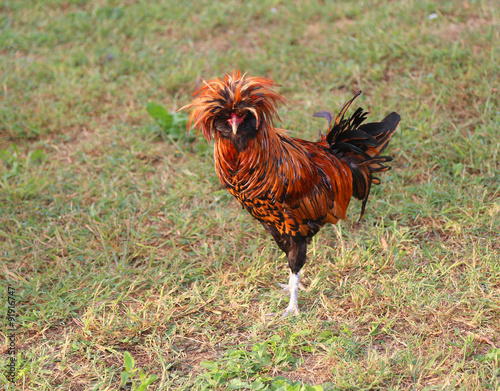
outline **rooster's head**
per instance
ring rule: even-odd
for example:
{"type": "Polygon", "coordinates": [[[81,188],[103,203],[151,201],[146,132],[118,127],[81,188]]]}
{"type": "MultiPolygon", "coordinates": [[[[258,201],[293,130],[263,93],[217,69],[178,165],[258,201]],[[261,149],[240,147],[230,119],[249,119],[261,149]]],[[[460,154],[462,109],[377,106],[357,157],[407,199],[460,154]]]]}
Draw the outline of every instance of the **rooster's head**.
{"type": "Polygon", "coordinates": [[[216,131],[222,137],[234,138],[240,133],[255,133],[264,127],[271,126],[275,119],[280,120],[277,111],[278,103],[286,103],[286,99],[272,89],[276,84],[270,79],[258,77],[250,77],[245,74],[241,75],[241,71],[233,71],[231,75],[227,74],[222,78],[204,81],[202,86],[194,93],[192,102],[179,110],[191,109],[188,124],[188,129],[193,126],[202,131],[205,138],[210,141],[216,131]]]}

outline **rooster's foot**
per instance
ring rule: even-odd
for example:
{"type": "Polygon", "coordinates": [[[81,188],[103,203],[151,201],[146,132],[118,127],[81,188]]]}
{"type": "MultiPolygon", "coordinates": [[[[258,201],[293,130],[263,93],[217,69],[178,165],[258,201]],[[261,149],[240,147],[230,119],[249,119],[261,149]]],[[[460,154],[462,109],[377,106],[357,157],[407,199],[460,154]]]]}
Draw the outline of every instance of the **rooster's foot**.
{"type": "MultiPolygon", "coordinates": [[[[288,306],[282,314],[282,318],[288,317],[290,315],[298,316],[300,313],[298,307],[298,289],[306,290],[301,283],[300,285],[300,271],[297,273],[290,272],[289,284],[285,285],[286,284],[277,284],[282,288],[282,292],[289,292],[290,296],[290,301],[288,306]]],[[[277,315],[275,314],[265,314],[268,315],[277,315]]]]}
{"type": "MultiPolygon", "coordinates": [[[[290,290],[290,286],[287,284],[277,283],[277,285],[281,288],[281,293],[288,293],[292,290],[290,290]]],[[[299,287],[299,290],[305,291],[307,290],[302,283],[299,282],[298,289],[299,287]]]]}

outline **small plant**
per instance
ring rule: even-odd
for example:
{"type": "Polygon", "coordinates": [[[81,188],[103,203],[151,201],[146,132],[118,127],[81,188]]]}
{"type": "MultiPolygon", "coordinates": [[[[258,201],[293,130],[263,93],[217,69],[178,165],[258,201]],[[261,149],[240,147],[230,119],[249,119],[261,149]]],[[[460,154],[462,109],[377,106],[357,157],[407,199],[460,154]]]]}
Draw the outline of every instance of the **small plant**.
{"type": "Polygon", "coordinates": [[[232,350],[225,354],[223,358],[216,362],[212,361],[204,361],[200,365],[207,370],[197,378],[204,390],[214,389],[218,386],[225,386],[229,389],[263,390],[282,391],[324,391],[322,386],[312,386],[298,382],[294,383],[287,379],[281,377],[273,378],[268,375],[272,368],[279,367],[286,371],[295,370],[300,366],[301,360],[293,356],[289,351],[294,346],[300,345],[296,340],[300,333],[288,334],[282,339],[275,335],[265,342],[257,343],[252,346],[251,352],[241,349],[232,350]]]}
{"type": "Polygon", "coordinates": [[[272,383],[269,389],[272,391],[324,391],[324,388],[320,385],[312,386],[308,384],[303,384],[300,382],[291,382],[290,380],[283,378],[276,378],[272,383]]]}
{"type": "Polygon", "coordinates": [[[185,113],[181,113],[169,112],[162,106],[155,103],[149,103],[146,108],[147,111],[159,127],[162,137],[170,139],[174,141],[180,141],[182,140],[192,142],[195,140],[195,134],[186,132],[187,116],[185,113]]]}
{"type": "Polygon", "coordinates": [[[152,375],[147,376],[141,369],[135,367],[135,361],[129,352],[125,352],[124,357],[125,371],[122,371],[121,376],[121,386],[123,386],[130,380],[132,384],[131,391],[142,391],[147,390],[152,383],[157,380],[158,376],[152,375]],[[139,379],[137,379],[137,373],[139,373],[139,379]]]}

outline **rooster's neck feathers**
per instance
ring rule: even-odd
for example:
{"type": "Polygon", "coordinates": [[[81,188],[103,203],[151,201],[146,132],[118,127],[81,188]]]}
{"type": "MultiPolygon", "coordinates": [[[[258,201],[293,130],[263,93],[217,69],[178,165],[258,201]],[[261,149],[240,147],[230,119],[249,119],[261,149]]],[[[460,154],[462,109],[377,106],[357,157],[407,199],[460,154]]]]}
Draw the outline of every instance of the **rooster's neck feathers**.
{"type": "Polygon", "coordinates": [[[280,120],[277,111],[279,103],[288,103],[285,98],[272,89],[276,85],[272,80],[264,78],[247,76],[239,71],[233,71],[231,75],[227,74],[222,78],[206,81],[195,91],[191,103],[179,109],[191,109],[187,128],[195,127],[202,130],[203,136],[209,141],[214,137],[214,122],[218,117],[235,113],[240,116],[250,111],[255,117],[257,122],[257,129],[266,128],[272,128],[274,120],[280,120]]]}

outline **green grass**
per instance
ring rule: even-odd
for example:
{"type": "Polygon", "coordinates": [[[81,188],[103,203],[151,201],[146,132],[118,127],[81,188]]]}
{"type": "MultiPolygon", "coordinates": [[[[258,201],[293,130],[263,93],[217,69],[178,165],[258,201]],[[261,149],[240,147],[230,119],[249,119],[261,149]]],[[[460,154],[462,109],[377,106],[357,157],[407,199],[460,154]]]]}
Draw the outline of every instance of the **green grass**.
{"type": "MultiPolygon", "coordinates": [[[[7,304],[7,287],[14,287],[17,297],[17,390],[140,390],[255,389],[292,390],[495,390],[500,387],[500,261],[499,53],[499,9],[494,1],[318,2],[179,2],[25,0],[2,2],[0,15],[0,298],[7,304]],[[284,320],[264,316],[284,308],[288,299],[280,294],[274,282],[288,279],[286,260],[263,229],[222,189],[214,172],[211,146],[180,134],[181,115],[170,123],[158,121],[158,113],[174,111],[188,102],[198,79],[219,76],[236,68],[276,80],[291,103],[280,111],[284,126],[295,136],[315,140],[324,123],[311,115],[322,109],[337,111],[360,88],[364,93],[357,103],[369,110],[375,121],[395,110],[403,120],[387,151],[394,157],[393,170],[383,175],[383,185],[375,187],[362,222],[356,223],[360,204],[353,201],[347,222],[324,228],[311,245],[303,275],[307,290],[298,297],[303,316],[284,320]],[[148,388],[145,379],[156,374],[157,378],[148,388]],[[130,376],[121,384],[123,371],[130,376]]],[[[0,383],[5,383],[7,355],[2,353],[0,383]]],[[[2,326],[3,353],[7,352],[8,330],[2,326]]],[[[0,305],[2,325],[7,323],[7,305],[0,305]]]]}

